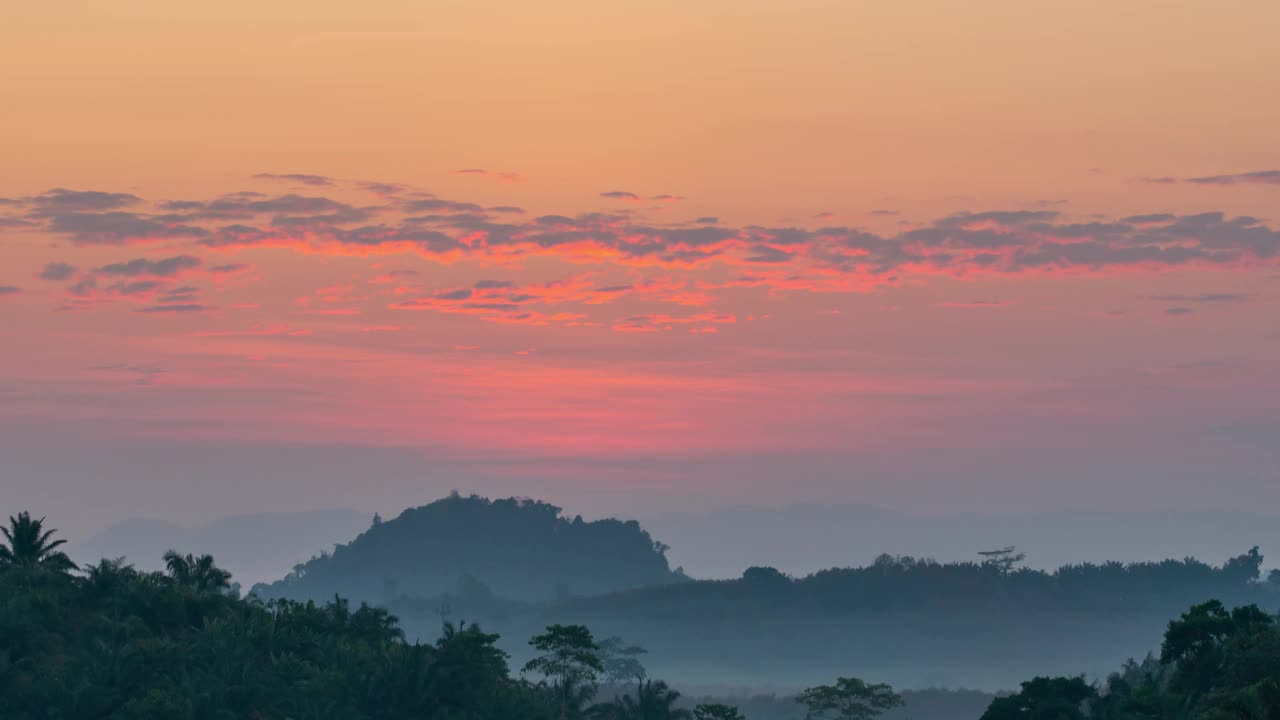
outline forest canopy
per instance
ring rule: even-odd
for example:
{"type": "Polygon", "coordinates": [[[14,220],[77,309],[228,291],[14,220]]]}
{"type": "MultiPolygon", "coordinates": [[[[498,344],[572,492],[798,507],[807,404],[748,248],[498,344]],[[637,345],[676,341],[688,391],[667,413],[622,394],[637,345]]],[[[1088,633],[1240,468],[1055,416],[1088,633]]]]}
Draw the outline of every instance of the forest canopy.
{"type": "Polygon", "coordinates": [[[978,699],[988,702],[982,720],[1106,720],[1242,718],[1264,720],[1280,717],[1280,627],[1276,617],[1251,604],[1230,609],[1218,600],[1197,603],[1168,624],[1158,655],[1131,662],[1099,684],[1080,676],[1034,677],[1016,692],[988,700],[972,693],[900,693],[885,684],[845,675],[787,698],[753,697],[741,706],[716,698],[687,698],[662,680],[650,678],[637,659],[644,651],[617,638],[598,639],[586,625],[551,625],[528,641],[533,657],[517,675],[493,634],[474,624],[446,622],[434,642],[407,641],[395,617],[382,609],[335,598],[325,603],[240,598],[211,556],[167,552],[165,572],[141,572],[119,559],[76,568],[43,522],[23,513],[10,519],[0,543],[0,717],[16,720],[102,718],[113,720],[336,719],[535,720],[869,720],[909,716],[918,720],[949,720],[978,699]]]}
{"type": "MultiPolygon", "coordinates": [[[[1027,681],[1020,691],[991,706],[990,720],[1039,713],[1126,718],[1158,701],[1207,708],[1265,705],[1276,698],[1271,657],[1280,657],[1273,616],[1280,583],[1261,576],[1262,556],[1256,547],[1216,567],[1195,560],[1067,566],[1051,572],[1019,568],[1012,548],[975,563],[949,563],[885,555],[866,567],[834,569],[796,579],[769,567],[751,567],[734,581],[692,581],[667,568],[663,547],[633,523],[569,521],[544,502],[453,497],[373,526],[346,548],[374,562],[381,544],[423,524],[459,537],[475,533],[454,515],[493,523],[493,514],[522,516],[529,524],[476,551],[477,557],[534,551],[514,548],[522,536],[589,544],[596,535],[637,552],[667,583],[585,597],[567,595],[523,602],[500,599],[462,564],[463,578],[453,592],[426,598],[397,593],[388,604],[349,599],[340,592],[301,598],[244,596],[210,555],[165,551],[163,572],[139,571],[121,557],[78,567],[43,520],[20,512],[0,534],[0,717],[259,717],[563,718],[590,711],[600,718],[733,717],[792,720],[802,700],[811,715],[898,716],[905,701],[916,719],[970,717],[990,696],[950,691],[893,691],[884,681],[907,685],[911,665],[955,666],[960,656],[973,674],[991,665],[1047,667],[1034,648],[1045,649],[1055,666],[1098,672],[1097,657],[1117,658],[1113,637],[1147,626],[1154,613],[1177,603],[1159,622],[1192,607],[1165,630],[1160,657],[1132,663],[1102,686],[1050,674],[1027,681]],[[742,678],[752,670],[774,686],[811,687],[796,696],[715,697],[685,697],[649,673],[654,670],[687,686],[705,684],[708,670],[742,678]]],[[[555,568],[540,588],[605,561],[598,549],[531,559],[555,568]],[[572,571],[555,565],[567,557],[583,564],[572,571]]],[[[338,566],[340,552],[308,563],[320,576],[338,566]]],[[[1131,646],[1139,656],[1161,641],[1141,630],[1131,646]]],[[[1019,678],[988,674],[984,688],[1011,687],[1019,678]]],[[[311,574],[303,565],[287,585],[296,589],[311,574]]]]}

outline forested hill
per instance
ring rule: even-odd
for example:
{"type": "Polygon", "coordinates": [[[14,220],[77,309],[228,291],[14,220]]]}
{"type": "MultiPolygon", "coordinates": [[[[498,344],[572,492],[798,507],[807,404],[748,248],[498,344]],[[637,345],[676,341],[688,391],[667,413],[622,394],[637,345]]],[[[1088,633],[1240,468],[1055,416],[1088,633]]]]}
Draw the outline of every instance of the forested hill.
{"type": "Polygon", "coordinates": [[[909,687],[950,686],[994,690],[1013,686],[1019,677],[1087,672],[1098,676],[1128,657],[1141,657],[1157,646],[1170,616],[1187,606],[1214,597],[1229,605],[1257,605],[1272,613],[1280,607],[1280,573],[1260,574],[1262,556],[1255,548],[1215,567],[1192,559],[1154,562],[1068,565],[1051,572],[1017,568],[1010,562],[945,563],[886,555],[868,566],[833,569],[794,579],[768,567],[751,568],[738,579],[643,588],[597,597],[572,599],[549,608],[523,626],[508,624],[518,634],[546,622],[582,621],[603,634],[639,639],[653,654],[655,672],[707,684],[800,687],[835,668],[909,687]]]}
{"type": "Polygon", "coordinates": [[[255,586],[253,592],[264,598],[331,598],[336,594],[358,602],[387,603],[402,597],[423,598],[445,595],[494,595],[516,601],[543,602],[574,596],[597,595],[650,585],[683,581],[685,576],[669,567],[665,554],[666,547],[652,539],[635,521],[567,519],[555,505],[524,499],[491,500],[475,496],[463,497],[456,494],[424,506],[408,509],[395,519],[376,522],[352,541],[297,566],[291,574],[277,582],[255,586]]]}
{"type": "Polygon", "coordinates": [[[566,612],[612,614],[633,618],[700,620],[750,619],[787,613],[803,616],[832,616],[911,612],[955,614],[987,612],[1033,615],[1039,612],[1167,614],[1207,596],[1238,603],[1280,604],[1280,570],[1264,578],[1261,571],[1263,557],[1256,547],[1215,567],[1192,558],[1123,564],[1116,562],[1067,565],[1050,572],[1015,566],[1020,556],[981,562],[941,563],[928,559],[882,555],[872,564],[861,567],[833,568],[795,579],[769,567],[751,567],[735,580],[689,582],[678,587],[641,588],[600,597],[571,599],[564,604],[566,612]]]}
{"type": "MultiPolygon", "coordinates": [[[[962,720],[1107,720],[1276,718],[1280,709],[1280,621],[1254,604],[1229,608],[1217,599],[1196,604],[1163,627],[1146,649],[1160,648],[1141,662],[1129,661],[1102,682],[1089,683],[1076,666],[1062,675],[1027,678],[1045,665],[1020,654],[1005,654],[1003,666],[1018,673],[998,687],[1021,689],[994,699],[980,692],[932,690],[899,694],[882,679],[893,670],[895,648],[912,644],[899,624],[887,644],[862,631],[850,635],[837,619],[820,619],[814,633],[786,620],[786,637],[795,649],[796,630],[815,639],[803,654],[775,657],[758,642],[770,629],[757,621],[720,633],[719,653],[712,646],[711,666],[724,672],[726,661],[776,663],[793,675],[795,659],[806,660],[824,679],[791,696],[684,697],[661,680],[651,679],[660,651],[645,638],[649,651],[581,624],[554,624],[537,628],[524,646],[532,649],[518,676],[497,635],[472,624],[446,622],[435,627],[435,642],[408,641],[396,618],[383,609],[336,599],[323,604],[238,597],[229,575],[209,556],[164,552],[165,572],[140,572],[120,559],[79,566],[61,550],[57,533],[23,511],[0,532],[0,718],[7,720],[106,718],[113,720],[196,720],[230,718],[538,720],[793,720],[830,717],[832,708],[855,720],[962,720]],[[862,663],[877,672],[871,683],[850,673],[850,657],[819,670],[811,661],[834,648],[861,651],[862,663]],[[725,653],[736,636],[755,651],[725,653]]],[[[1060,665],[1065,636],[1053,622],[1018,632],[1060,665]]],[[[946,658],[966,670],[1000,639],[971,631],[963,653],[946,658]]],[[[1110,634],[1116,623],[1104,612],[1068,630],[1099,624],[1090,635],[1110,634]]],[[[746,580],[779,585],[781,578],[756,573],[746,580]]],[[[700,673],[689,655],[674,662],[700,673]]],[[[668,676],[688,682],[693,674],[668,676]]]]}

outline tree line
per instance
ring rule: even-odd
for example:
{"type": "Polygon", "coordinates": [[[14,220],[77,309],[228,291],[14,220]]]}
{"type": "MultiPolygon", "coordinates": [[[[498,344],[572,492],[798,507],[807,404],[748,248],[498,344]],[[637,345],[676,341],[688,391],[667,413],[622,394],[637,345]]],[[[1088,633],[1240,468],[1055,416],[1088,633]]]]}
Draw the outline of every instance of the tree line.
{"type": "Polygon", "coordinates": [[[1280,716],[1280,621],[1252,604],[1228,610],[1220,601],[1213,600],[1195,605],[1168,624],[1158,656],[1150,655],[1141,662],[1131,660],[1101,683],[1089,683],[1085,677],[1037,677],[1022,683],[1018,693],[994,700],[980,720],[1132,720],[1155,719],[1184,720],[1277,720],[1280,716]]]}
{"type": "Polygon", "coordinates": [[[433,609],[447,596],[450,603],[489,620],[525,614],[553,605],[569,616],[617,615],[632,618],[732,619],[787,613],[806,617],[865,616],[888,612],[961,613],[990,612],[1033,614],[1038,612],[1145,613],[1165,617],[1209,596],[1235,604],[1258,603],[1265,593],[1280,594],[1280,571],[1266,580],[1260,576],[1262,557],[1256,546],[1216,566],[1193,558],[1133,563],[1110,562],[1069,564],[1049,571],[1022,566],[1025,556],[1012,547],[980,552],[972,562],[939,562],[934,559],[883,554],[867,565],[829,569],[794,578],[769,567],[753,567],[731,580],[693,580],[667,563],[666,546],[651,537],[637,522],[564,517],[559,507],[527,498],[490,499],[456,494],[375,523],[356,538],[297,566],[282,580],[253,588],[261,598],[320,599],[338,594],[353,600],[398,607],[407,619],[417,620],[415,605],[433,609]]]}
{"type": "Polygon", "coordinates": [[[680,616],[689,619],[747,618],[785,613],[825,617],[909,611],[948,613],[996,612],[1026,614],[1044,612],[1125,613],[1174,612],[1206,597],[1217,597],[1241,604],[1280,596],[1280,572],[1274,571],[1265,579],[1261,577],[1262,556],[1256,546],[1216,567],[1195,559],[1126,563],[1115,562],[1071,564],[1049,571],[1017,566],[1020,554],[985,557],[981,561],[942,563],[932,559],[883,554],[867,566],[828,569],[795,579],[771,567],[751,567],[735,580],[705,580],[639,588],[603,596],[574,599],[563,604],[566,609],[584,614],[611,613],[635,618],[680,616]]]}
{"type": "MultiPolygon", "coordinates": [[[[585,625],[552,624],[529,640],[532,658],[514,673],[496,635],[466,622],[445,622],[434,642],[409,641],[391,613],[365,604],[354,608],[340,596],[324,603],[238,597],[229,575],[208,556],[166,552],[164,571],[141,572],[118,558],[79,568],[59,547],[64,543],[40,520],[21,512],[0,529],[0,717],[15,720],[101,718],[113,720],[350,719],[515,720],[746,720],[743,710],[728,703],[707,701],[686,708],[676,690],[647,674],[639,658],[645,651],[618,638],[597,639],[585,625]]],[[[993,699],[980,720],[1280,720],[1280,620],[1253,604],[1229,608],[1213,600],[1196,604],[1168,624],[1158,655],[1130,662],[1103,682],[1091,683],[1084,677],[1037,677],[1022,683],[1019,691],[993,699]]],[[[885,684],[841,677],[799,693],[793,700],[806,719],[869,720],[903,705],[903,696],[885,684]]]]}
{"type": "MultiPolygon", "coordinates": [[[[679,694],[662,681],[649,678],[636,657],[644,651],[617,638],[598,640],[582,625],[551,625],[528,642],[536,655],[514,675],[495,635],[474,624],[446,622],[434,642],[407,641],[395,618],[385,610],[364,604],[354,608],[342,597],[323,603],[237,597],[227,573],[211,557],[165,553],[166,570],[145,573],[117,558],[78,568],[41,520],[22,512],[0,532],[0,717],[16,720],[100,718],[123,720],[340,719],[539,720],[745,720],[736,706],[707,702],[688,709],[677,706],[679,694]],[[602,682],[615,690],[601,697],[602,682]]],[[[866,719],[902,701],[890,687],[841,677],[832,685],[812,688],[800,699],[810,718],[866,719]]]]}

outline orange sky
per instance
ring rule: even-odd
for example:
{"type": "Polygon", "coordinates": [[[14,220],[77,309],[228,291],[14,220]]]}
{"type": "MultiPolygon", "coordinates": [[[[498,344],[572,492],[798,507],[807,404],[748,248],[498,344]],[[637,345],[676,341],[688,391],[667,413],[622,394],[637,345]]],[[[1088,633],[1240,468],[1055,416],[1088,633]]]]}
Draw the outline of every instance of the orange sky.
{"type": "MultiPolygon", "coordinates": [[[[0,14],[0,317],[10,342],[0,362],[0,429],[122,442],[331,443],[545,457],[646,458],[753,452],[851,457],[916,448],[983,454],[997,467],[1010,443],[1021,447],[1017,467],[1093,451],[1098,476],[1131,475],[1134,503],[1170,468],[1219,462],[1253,489],[1280,421],[1280,334],[1275,329],[1280,223],[1280,93],[1274,92],[1280,5],[1270,1],[1186,2],[667,1],[230,2],[189,4],[124,1],[20,4],[0,14]]],[[[896,478],[821,475],[802,493],[907,504],[984,488],[976,474],[944,491],[942,462],[896,478]]],[[[1093,502],[1115,490],[1103,479],[1078,495],[1021,469],[1018,504],[1093,502]]],[[[766,499],[773,491],[691,471],[663,492],[766,499]]],[[[495,471],[517,490],[526,472],[514,459],[495,471]]],[[[397,488],[385,502],[409,502],[420,489],[397,488]]],[[[41,482],[31,479],[10,492],[26,498],[41,482]]],[[[318,504],[351,500],[319,492],[318,504]]]]}
{"type": "MultiPolygon", "coordinates": [[[[965,3],[877,1],[553,2],[230,2],[179,4],[126,0],[119,2],[28,3],[7,9],[0,31],[0,83],[6,108],[0,154],[6,168],[0,191],[23,192],[34,186],[152,186],[186,192],[221,190],[226,182],[264,168],[423,184],[446,191],[460,186],[447,172],[470,166],[520,172],[529,179],[526,203],[545,210],[581,204],[600,190],[620,185],[651,194],[678,193],[719,214],[755,222],[826,210],[854,215],[889,204],[931,212],[1067,198],[1089,210],[1118,211],[1135,202],[1172,209],[1205,201],[1130,186],[1136,175],[1203,175],[1280,166],[1280,94],[1270,92],[1280,53],[1271,33],[1280,23],[1280,6],[1265,0],[1214,3],[1156,1],[1029,3],[1013,0],[965,3]]],[[[1252,192],[1247,199],[1213,197],[1213,209],[1237,210],[1264,197],[1252,192]]]]}

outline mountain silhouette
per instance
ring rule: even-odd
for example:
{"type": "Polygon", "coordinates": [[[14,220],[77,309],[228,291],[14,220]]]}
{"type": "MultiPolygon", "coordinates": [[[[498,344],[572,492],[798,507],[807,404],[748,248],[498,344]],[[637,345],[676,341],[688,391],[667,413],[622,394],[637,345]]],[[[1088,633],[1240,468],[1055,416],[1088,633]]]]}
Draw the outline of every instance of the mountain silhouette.
{"type": "Polygon", "coordinates": [[[340,595],[357,602],[386,603],[401,597],[427,598],[465,590],[467,594],[488,593],[510,600],[535,603],[687,580],[681,572],[671,570],[665,554],[667,547],[651,538],[636,521],[567,519],[554,504],[518,498],[491,500],[476,496],[465,497],[455,494],[430,504],[406,510],[395,519],[384,521],[376,517],[370,527],[350,542],[295,566],[293,573],[274,583],[257,585],[252,592],[265,599],[279,597],[302,599],[340,595]]]}

